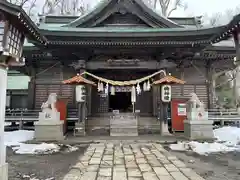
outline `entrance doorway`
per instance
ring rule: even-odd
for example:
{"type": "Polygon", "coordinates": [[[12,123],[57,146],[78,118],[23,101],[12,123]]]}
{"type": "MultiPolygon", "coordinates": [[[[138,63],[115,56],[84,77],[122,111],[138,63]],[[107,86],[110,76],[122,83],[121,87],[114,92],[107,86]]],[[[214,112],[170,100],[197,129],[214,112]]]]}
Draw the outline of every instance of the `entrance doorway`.
{"type": "Polygon", "coordinates": [[[116,92],[115,95],[110,95],[109,93],[109,111],[112,112],[112,110],[119,110],[121,112],[132,112],[131,94],[131,92],[116,92]]]}

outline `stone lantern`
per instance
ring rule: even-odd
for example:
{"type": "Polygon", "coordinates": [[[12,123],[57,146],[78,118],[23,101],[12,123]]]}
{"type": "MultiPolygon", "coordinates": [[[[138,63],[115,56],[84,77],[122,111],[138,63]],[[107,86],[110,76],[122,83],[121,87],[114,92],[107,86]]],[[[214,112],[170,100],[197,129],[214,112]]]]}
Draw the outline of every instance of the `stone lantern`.
{"type": "Polygon", "coordinates": [[[44,37],[40,34],[37,27],[20,7],[7,2],[8,1],[0,1],[0,173],[0,180],[8,180],[8,166],[6,162],[6,148],[4,144],[4,127],[5,113],[6,99],[7,77],[7,71],[10,66],[21,66],[25,65],[25,60],[22,56],[23,48],[25,37],[39,44],[45,45],[46,41],[44,37]]]}
{"type": "Polygon", "coordinates": [[[23,33],[17,28],[13,25],[4,20],[3,16],[1,17],[0,18],[0,56],[1,54],[0,61],[0,65],[5,67],[12,66],[23,66],[25,63],[25,59],[22,57],[23,45],[25,37],[23,33]]]}

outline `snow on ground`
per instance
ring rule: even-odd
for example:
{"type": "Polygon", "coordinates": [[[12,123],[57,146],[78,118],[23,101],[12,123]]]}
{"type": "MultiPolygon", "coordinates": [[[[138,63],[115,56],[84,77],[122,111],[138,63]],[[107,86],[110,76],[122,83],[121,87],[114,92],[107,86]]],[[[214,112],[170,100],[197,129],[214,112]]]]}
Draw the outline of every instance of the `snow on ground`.
{"type": "Polygon", "coordinates": [[[19,130],[17,131],[4,132],[4,144],[7,146],[18,146],[22,143],[20,142],[30,141],[28,140],[33,140],[34,136],[34,131],[19,130]]]}
{"type": "MultiPolygon", "coordinates": [[[[23,143],[30,140],[33,140],[34,136],[34,131],[20,130],[17,131],[5,132],[4,133],[4,144],[7,146],[12,147],[13,150],[18,154],[50,154],[55,152],[59,152],[61,147],[59,145],[51,143],[31,144],[29,144],[23,143]]],[[[67,145],[67,152],[72,152],[78,150],[78,148],[76,147],[71,146],[67,145]]]]}
{"type": "Polygon", "coordinates": [[[236,151],[240,151],[240,128],[234,127],[221,127],[223,128],[216,129],[212,132],[214,132],[214,136],[217,140],[215,142],[211,143],[203,142],[205,143],[200,143],[195,141],[185,142],[179,142],[176,144],[171,144],[170,147],[172,150],[181,151],[193,151],[201,155],[206,155],[211,153],[226,152],[236,151]]]}
{"type": "Polygon", "coordinates": [[[50,154],[55,152],[59,152],[60,150],[60,146],[51,143],[51,144],[44,143],[38,144],[25,144],[23,143],[18,146],[14,147],[11,148],[16,152],[14,153],[21,154],[50,154]]]}

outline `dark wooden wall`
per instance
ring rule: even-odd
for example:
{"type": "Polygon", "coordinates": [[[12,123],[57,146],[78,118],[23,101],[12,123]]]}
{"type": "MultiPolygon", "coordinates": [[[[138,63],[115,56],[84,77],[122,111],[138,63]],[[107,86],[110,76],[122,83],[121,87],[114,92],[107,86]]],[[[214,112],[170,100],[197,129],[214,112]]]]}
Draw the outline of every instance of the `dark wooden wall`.
{"type": "MultiPolygon", "coordinates": [[[[31,80],[35,82],[34,87],[35,89],[34,100],[34,105],[31,107],[36,109],[40,108],[41,104],[46,101],[50,93],[57,93],[61,97],[68,99],[68,108],[76,108],[75,99],[75,86],[71,85],[66,85],[62,84],[62,80],[70,78],[76,75],[75,69],[69,67],[65,67],[55,62],[50,65],[47,63],[41,65],[41,68],[36,68],[36,76],[31,80]]],[[[198,67],[198,71],[195,67],[192,66],[187,68],[170,69],[171,75],[185,80],[187,84],[183,85],[172,85],[172,98],[189,97],[189,93],[195,92],[202,102],[203,101],[207,107],[208,105],[209,94],[208,91],[208,85],[206,81],[207,75],[206,73],[207,71],[205,67],[198,67]]],[[[139,109],[142,114],[148,114],[157,115],[157,102],[160,101],[160,87],[153,87],[150,92],[142,92],[142,94],[137,97],[136,109],[139,109]]],[[[95,87],[89,91],[88,98],[88,106],[89,112],[87,113],[93,115],[95,114],[108,112],[108,97],[100,96],[95,87]]],[[[142,77],[145,75],[137,74],[142,77]]]]}
{"type": "MultiPolygon", "coordinates": [[[[97,92],[97,88],[93,87],[95,88],[92,88],[92,98],[91,102],[92,106],[91,105],[92,115],[93,115],[101,113],[107,113],[109,110],[109,98],[108,96],[104,96],[104,94],[99,94],[101,93],[97,92]]],[[[136,109],[140,110],[141,114],[144,115],[152,115],[152,109],[153,111],[152,104],[152,93],[151,91],[149,92],[143,92],[139,95],[137,96],[136,109]]],[[[99,76],[104,77],[110,79],[114,79],[114,76],[116,74],[121,75],[117,78],[121,78],[118,80],[128,80],[140,78],[140,77],[144,77],[143,72],[141,73],[138,72],[133,70],[126,72],[118,74],[119,72],[116,71],[114,75],[114,72],[115,71],[111,71],[111,73],[108,69],[108,73],[109,71],[110,73],[109,77],[107,71],[106,73],[102,72],[103,73],[93,73],[99,76]],[[127,74],[125,73],[129,73],[133,76],[131,78],[129,74],[127,74]]]]}
{"type": "Polygon", "coordinates": [[[67,99],[68,99],[68,106],[73,107],[71,106],[75,106],[75,94],[74,90],[75,90],[73,85],[66,85],[62,84],[62,81],[75,75],[74,69],[67,68],[55,63],[50,63],[52,64],[47,66],[44,64],[42,64],[41,68],[37,68],[36,71],[36,75],[33,79],[35,87],[35,93],[34,97],[35,97],[34,107],[32,107],[37,109],[41,107],[42,103],[46,101],[50,93],[58,93],[56,94],[62,98],[67,99]],[[54,65],[56,65],[52,68],[50,67],[54,65]]]}

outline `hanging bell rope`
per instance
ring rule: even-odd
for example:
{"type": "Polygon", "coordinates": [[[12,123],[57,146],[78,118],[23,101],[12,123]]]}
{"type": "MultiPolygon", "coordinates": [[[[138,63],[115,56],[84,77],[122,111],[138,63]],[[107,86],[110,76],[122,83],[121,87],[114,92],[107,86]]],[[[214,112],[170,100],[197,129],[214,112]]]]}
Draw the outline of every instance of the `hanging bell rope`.
{"type": "Polygon", "coordinates": [[[136,85],[150,79],[151,78],[161,73],[163,73],[165,77],[166,75],[166,74],[165,70],[161,70],[159,71],[154,73],[150,75],[139,79],[127,81],[116,81],[100,77],[86,71],[81,74],[82,75],[84,75],[85,74],[90,76],[98,80],[107,84],[113,85],[116,86],[125,86],[136,85]]]}

